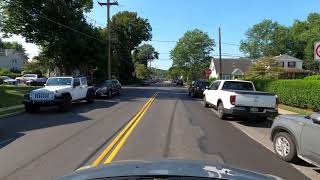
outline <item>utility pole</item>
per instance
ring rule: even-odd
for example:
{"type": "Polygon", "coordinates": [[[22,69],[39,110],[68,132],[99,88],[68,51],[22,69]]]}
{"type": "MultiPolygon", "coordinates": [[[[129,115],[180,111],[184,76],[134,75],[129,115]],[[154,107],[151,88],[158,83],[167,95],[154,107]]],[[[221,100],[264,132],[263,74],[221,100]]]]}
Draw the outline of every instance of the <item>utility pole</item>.
{"type": "Polygon", "coordinates": [[[111,42],[110,25],[110,6],[117,5],[118,5],[118,1],[110,2],[110,0],[106,0],[108,1],[106,3],[102,3],[98,2],[99,5],[102,6],[107,6],[107,23],[108,39],[107,37],[108,44],[107,42],[108,46],[108,53],[107,68],[108,72],[107,77],[109,79],[111,79],[111,42]]]}
{"type": "Polygon", "coordinates": [[[219,69],[220,67],[219,77],[220,81],[222,78],[222,66],[221,51],[221,29],[219,26],[219,69]]]}

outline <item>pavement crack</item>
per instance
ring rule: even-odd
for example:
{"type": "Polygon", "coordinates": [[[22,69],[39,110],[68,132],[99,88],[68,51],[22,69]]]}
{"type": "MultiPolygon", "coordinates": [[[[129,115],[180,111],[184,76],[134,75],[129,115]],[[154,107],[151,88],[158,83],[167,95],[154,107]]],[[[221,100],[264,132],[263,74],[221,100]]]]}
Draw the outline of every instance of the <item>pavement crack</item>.
{"type": "Polygon", "coordinates": [[[173,123],[175,116],[178,100],[176,99],[174,106],[174,107],[171,114],[169,127],[168,129],[168,133],[166,137],[166,143],[163,156],[166,158],[169,156],[171,142],[171,138],[172,134],[173,123]]]}

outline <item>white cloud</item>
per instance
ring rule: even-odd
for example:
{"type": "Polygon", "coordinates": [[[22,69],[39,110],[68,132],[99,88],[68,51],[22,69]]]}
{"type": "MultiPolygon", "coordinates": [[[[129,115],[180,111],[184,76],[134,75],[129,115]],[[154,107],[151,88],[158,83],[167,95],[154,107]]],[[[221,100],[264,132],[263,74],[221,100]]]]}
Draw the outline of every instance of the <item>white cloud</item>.
{"type": "MultiPolygon", "coordinates": [[[[36,45],[31,43],[27,43],[23,37],[22,36],[14,35],[13,35],[9,38],[2,38],[2,41],[8,42],[12,42],[15,41],[21,44],[22,44],[22,45],[25,49],[29,59],[30,60],[34,57],[38,55],[40,53],[40,49],[39,46],[36,45]]],[[[1,33],[0,35],[1,37],[1,33]]]]}

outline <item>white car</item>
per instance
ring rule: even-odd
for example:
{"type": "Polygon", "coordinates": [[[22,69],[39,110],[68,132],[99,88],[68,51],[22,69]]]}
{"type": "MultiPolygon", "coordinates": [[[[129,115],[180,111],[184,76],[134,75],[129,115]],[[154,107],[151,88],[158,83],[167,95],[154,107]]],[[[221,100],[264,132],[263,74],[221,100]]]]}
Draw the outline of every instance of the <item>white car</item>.
{"type": "Polygon", "coordinates": [[[253,83],[249,81],[231,80],[219,80],[212,83],[204,92],[204,106],[208,107],[211,105],[217,108],[219,118],[223,119],[228,116],[245,117],[249,117],[258,118],[265,121],[268,117],[274,117],[278,115],[278,99],[276,95],[269,93],[256,91],[255,87],[253,83]]]}
{"type": "Polygon", "coordinates": [[[89,103],[94,102],[94,97],[95,93],[93,87],[88,85],[86,77],[51,77],[46,81],[45,87],[38,89],[32,91],[24,96],[24,100],[23,103],[27,112],[36,112],[42,106],[58,106],[62,111],[66,111],[70,106],[72,101],[85,100],[89,103]]]}
{"type": "Polygon", "coordinates": [[[17,85],[18,83],[16,82],[18,81],[7,76],[1,76],[0,79],[2,79],[4,84],[9,85],[17,85]]]}
{"type": "Polygon", "coordinates": [[[26,74],[20,77],[16,77],[15,79],[19,82],[17,83],[26,83],[28,81],[36,79],[40,77],[42,75],[36,74],[26,74]]]}

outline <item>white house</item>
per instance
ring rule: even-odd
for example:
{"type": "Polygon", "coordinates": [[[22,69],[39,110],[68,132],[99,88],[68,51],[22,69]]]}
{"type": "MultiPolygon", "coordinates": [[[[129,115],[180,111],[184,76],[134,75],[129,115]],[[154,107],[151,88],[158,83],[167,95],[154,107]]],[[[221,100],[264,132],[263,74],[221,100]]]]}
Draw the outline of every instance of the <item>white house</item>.
{"type": "Polygon", "coordinates": [[[279,65],[285,69],[285,71],[288,70],[295,70],[293,69],[299,70],[297,71],[304,69],[302,68],[303,62],[303,61],[297,58],[290,56],[286,54],[282,55],[281,55],[273,57],[274,60],[275,58],[275,61],[279,63],[279,65]]]}
{"type": "Polygon", "coordinates": [[[10,70],[21,70],[24,64],[27,63],[27,57],[22,53],[20,53],[18,52],[13,49],[4,49],[0,48],[0,67],[3,68],[10,70]]]}
{"type": "MultiPolygon", "coordinates": [[[[231,79],[235,79],[243,77],[244,75],[249,69],[251,67],[252,61],[247,59],[223,59],[221,60],[222,64],[221,79],[225,79],[226,80],[231,79]]],[[[220,70],[220,66],[219,59],[212,59],[211,61],[210,68],[212,72],[210,76],[210,77],[214,78],[218,78],[219,76],[220,70]]]]}

